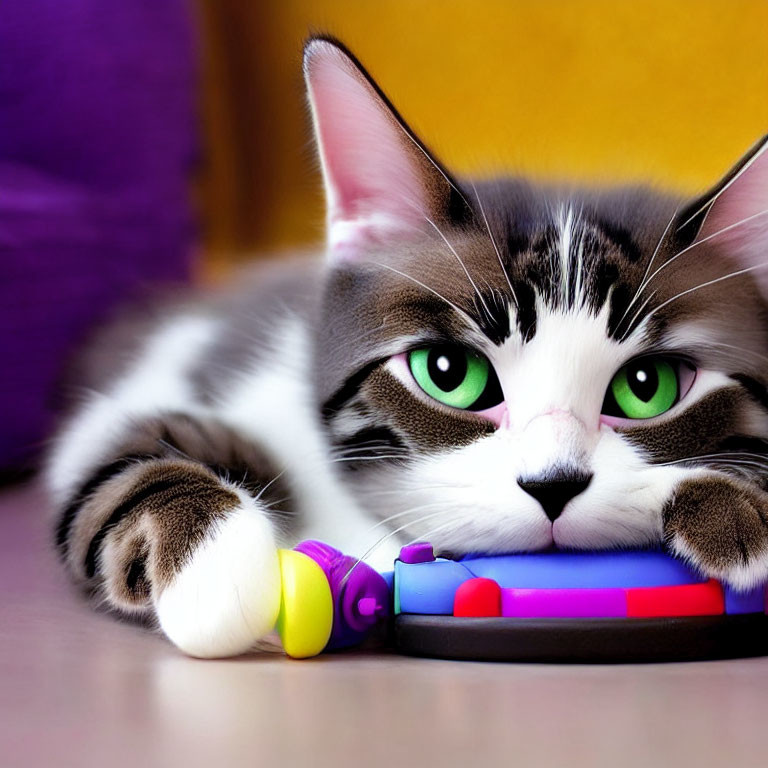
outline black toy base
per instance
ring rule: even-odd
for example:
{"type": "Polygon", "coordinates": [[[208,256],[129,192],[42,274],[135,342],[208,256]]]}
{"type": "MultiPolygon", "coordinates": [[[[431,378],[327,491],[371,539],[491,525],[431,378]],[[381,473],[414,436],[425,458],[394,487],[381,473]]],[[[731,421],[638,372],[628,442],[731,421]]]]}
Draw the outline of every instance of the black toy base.
{"type": "Polygon", "coordinates": [[[702,660],[768,655],[768,616],[760,614],[659,618],[535,619],[503,618],[469,618],[448,616],[400,614],[394,621],[395,648],[403,654],[451,659],[532,662],[609,663],[702,660]]]}

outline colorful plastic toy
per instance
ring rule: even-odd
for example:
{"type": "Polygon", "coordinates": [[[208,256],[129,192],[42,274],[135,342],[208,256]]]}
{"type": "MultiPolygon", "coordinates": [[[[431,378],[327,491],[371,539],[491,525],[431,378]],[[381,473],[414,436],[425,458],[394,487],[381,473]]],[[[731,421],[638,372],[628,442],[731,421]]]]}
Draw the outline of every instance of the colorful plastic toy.
{"type": "Polygon", "coordinates": [[[637,661],[718,658],[768,654],[768,622],[765,586],[739,593],[714,580],[701,577],[683,563],[662,551],[556,552],[447,559],[434,557],[432,546],[424,542],[403,547],[392,574],[379,575],[368,566],[319,541],[307,541],[290,550],[281,550],[282,598],[277,628],[287,654],[298,659],[360,643],[379,620],[394,612],[394,646],[403,653],[451,658],[532,661],[637,661]]]}
{"type": "Polygon", "coordinates": [[[765,586],[743,594],[695,573],[680,561],[661,551],[556,552],[485,557],[469,556],[457,561],[434,557],[430,544],[420,543],[403,548],[395,565],[393,589],[396,646],[405,653],[443,657],[510,660],[629,661],[758,655],[768,653],[768,623],[765,586]]]}
{"type": "Polygon", "coordinates": [[[370,567],[320,541],[304,541],[292,550],[278,550],[282,582],[281,587],[281,606],[276,628],[286,653],[293,658],[304,658],[316,655],[323,651],[348,647],[360,643],[375,623],[389,614],[389,588],[385,579],[370,567]]]}

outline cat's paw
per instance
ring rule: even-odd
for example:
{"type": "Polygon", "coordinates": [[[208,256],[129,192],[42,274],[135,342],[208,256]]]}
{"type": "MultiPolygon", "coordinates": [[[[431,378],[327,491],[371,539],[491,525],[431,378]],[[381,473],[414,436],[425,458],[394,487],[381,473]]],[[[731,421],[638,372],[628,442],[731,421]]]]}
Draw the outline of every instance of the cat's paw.
{"type": "Polygon", "coordinates": [[[274,629],[280,606],[280,572],[276,546],[272,530],[265,513],[255,501],[242,492],[237,492],[241,497],[241,504],[216,523],[182,566],[154,598],[155,610],[162,630],[175,645],[192,656],[207,658],[233,656],[247,651],[274,629]]]}
{"type": "Polygon", "coordinates": [[[667,544],[671,550],[706,575],[725,582],[737,589],[746,590],[768,579],[768,495],[759,489],[742,481],[719,475],[712,475],[683,482],[664,511],[664,527],[667,544]]]}

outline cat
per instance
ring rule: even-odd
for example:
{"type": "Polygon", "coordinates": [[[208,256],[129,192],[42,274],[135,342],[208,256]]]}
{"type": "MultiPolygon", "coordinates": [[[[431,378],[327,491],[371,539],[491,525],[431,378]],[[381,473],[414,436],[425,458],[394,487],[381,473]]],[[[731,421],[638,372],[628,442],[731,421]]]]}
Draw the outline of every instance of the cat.
{"type": "Polygon", "coordinates": [[[113,334],[94,350],[81,382],[87,393],[74,407],[55,439],[45,475],[56,512],[55,537],[62,559],[73,579],[117,612],[153,620],[183,652],[204,658],[244,653],[272,629],[279,607],[277,547],[314,536],[384,568],[407,540],[427,539],[449,553],[666,546],[698,570],[745,590],[768,577],[768,355],[768,149],[768,140],[757,144],[711,192],[692,201],[638,187],[588,190],[549,187],[507,176],[475,183],[454,178],[413,133],[356,58],[339,41],[315,36],[305,46],[304,71],[327,200],[327,253],[271,265],[236,285],[142,319],[128,343],[113,334]]]}

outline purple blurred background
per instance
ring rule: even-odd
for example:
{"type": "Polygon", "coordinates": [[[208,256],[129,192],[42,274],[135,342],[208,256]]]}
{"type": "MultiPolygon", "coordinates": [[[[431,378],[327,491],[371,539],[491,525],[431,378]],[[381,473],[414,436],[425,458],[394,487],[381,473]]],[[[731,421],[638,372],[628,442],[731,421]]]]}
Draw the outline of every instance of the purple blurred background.
{"type": "Polygon", "coordinates": [[[52,392],[69,350],[120,301],[128,298],[147,282],[184,280],[189,277],[196,234],[190,199],[190,183],[198,155],[197,74],[196,34],[187,0],[131,0],[127,3],[96,0],[4,0],[0,5],[0,362],[0,470],[24,467],[35,459],[53,420],[52,392]]]}

